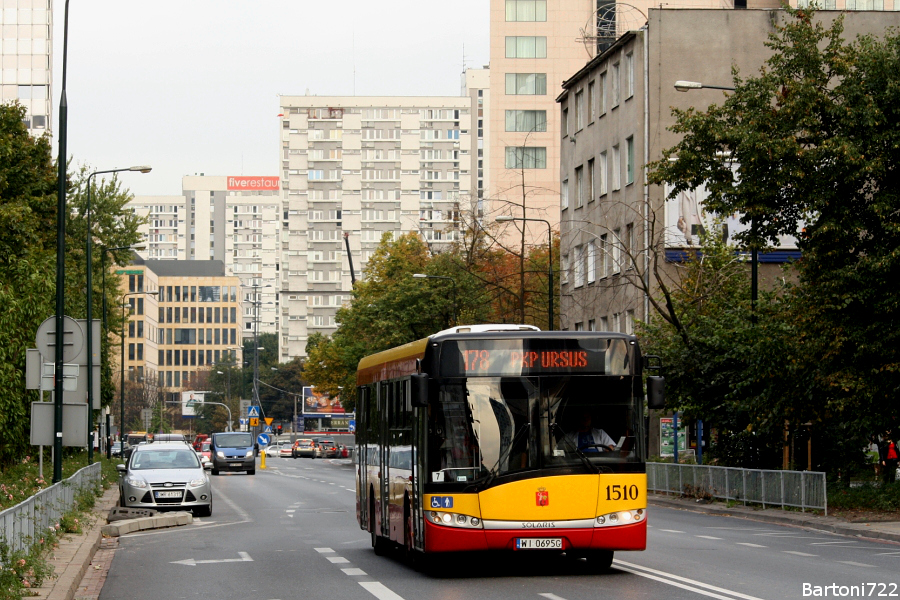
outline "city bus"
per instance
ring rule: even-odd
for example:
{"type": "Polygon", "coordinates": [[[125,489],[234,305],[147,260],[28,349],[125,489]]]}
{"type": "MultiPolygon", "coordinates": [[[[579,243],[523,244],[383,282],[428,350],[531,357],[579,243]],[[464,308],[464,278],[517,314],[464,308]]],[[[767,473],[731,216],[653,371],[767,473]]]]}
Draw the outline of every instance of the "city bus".
{"type": "MultiPolygon", "coordinates": [[[[357,373],[357,516],[360,527],[369,533],[376,555],[398,545],[416,560],[441,553],[476,551],[552,551],[583,560],[601,572],[609,567],[615,550],[645,550],[647,519],[644,369],[648,369],[636,338],[622,333],[553,331],[543,332],[527,326],[462,326],[361,359],[357,373]]],[[[656,375],[647,377],[649,409],[664,407],[664,379],[656,375]]]]}

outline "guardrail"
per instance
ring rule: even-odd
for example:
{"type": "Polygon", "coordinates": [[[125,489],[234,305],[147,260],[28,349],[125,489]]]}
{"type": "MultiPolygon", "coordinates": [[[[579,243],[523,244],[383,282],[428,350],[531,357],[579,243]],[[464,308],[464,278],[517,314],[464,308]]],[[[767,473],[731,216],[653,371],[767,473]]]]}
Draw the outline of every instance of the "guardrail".
{"type": "Polygon", "coordinates": [[[647,463],[647,483],[649,491],[683,494],[688,491],[693,495],[709,495],[718,499],[760,504],[764,506],[797,507],[804,511],[808,509],[824,510],[827,516],[826,476],[824,472],[798,471],[776,471],[697,465],[662,463],[647,463]]]}
{"type": "Polygon", "coordinates": [[[81,469],[67,479],[47,487],[19,504],[0,512],[0,540],[4,541],[13,550],[25,550],[38,536],[38,532],[44,531],[57,523],[59,518],[73,508],[76,497],[82,490],[99,486],[101,482],[101,463],[97,462],[81,469]]]}

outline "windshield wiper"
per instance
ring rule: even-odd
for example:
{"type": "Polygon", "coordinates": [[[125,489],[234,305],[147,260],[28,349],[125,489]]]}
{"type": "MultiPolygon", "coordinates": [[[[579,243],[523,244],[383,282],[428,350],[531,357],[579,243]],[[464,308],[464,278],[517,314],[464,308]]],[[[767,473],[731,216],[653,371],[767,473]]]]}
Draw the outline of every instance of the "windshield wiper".
{"type": "Polygon", "coordinates": [[[566,433],[564,429],[555,422],[550,425],[551,433],[554,429],[561,432],[563,436],[561,440],[564,445],[571,446],[576,454],[587,468],[593,473],[598,474],[600,473],[600,468],[593,464],[582,450],[575,444],[570,443],[566,438],[566,433]]]}
{"type": "Polygon", "coordinates": [[[529,422],[519,429],[519,430],[511,440],[506,450],[502,452],[493,466],[489,471],[487,478],[483,481],[473,483],[473,485],[482,489],[486,489],[493,480],[497,477],[498,473],[497,469],[504,459],[508,458],[516,441],[517,441],[523,432],[530,431],[532,424],[529,422]]]}

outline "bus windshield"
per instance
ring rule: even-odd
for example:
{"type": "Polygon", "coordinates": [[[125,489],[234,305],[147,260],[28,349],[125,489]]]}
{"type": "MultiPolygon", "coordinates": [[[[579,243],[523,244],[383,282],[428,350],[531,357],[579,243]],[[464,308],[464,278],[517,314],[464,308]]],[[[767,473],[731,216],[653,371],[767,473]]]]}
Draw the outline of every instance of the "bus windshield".
{"type": "Polygon", "coordinates": [[[539,469],[583,469],[588,472],[627,470],[626,464],[644,462],[640,406],[632,390],[633,377],[601,375],[560,375],[532,377],[479,377],[445,380],[430,411],[428,464],[429,480],[438,483],[478,482],[511,473],[539,469]]]}

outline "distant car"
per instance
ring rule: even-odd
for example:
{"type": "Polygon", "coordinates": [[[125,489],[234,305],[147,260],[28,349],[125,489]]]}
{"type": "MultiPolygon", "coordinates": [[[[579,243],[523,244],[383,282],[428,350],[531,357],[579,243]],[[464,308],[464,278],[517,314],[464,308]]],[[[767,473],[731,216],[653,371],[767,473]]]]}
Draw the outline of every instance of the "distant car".
{"type": "Polygon", "coordinates": [[[249,475],[255,475],[257,446],[254,442],[252,434],[248,432],[218,432],[211,435],[212,465],[212,475],[219,475],[219,471],[245,471],[249,475]]]}
{"type": "Polygon", "coordinates": [[[203,465],[195,451],[184,443],[174,442],[161,442],[136,446],[127,464],[116,465],[119,472],[120,506],[161,510],[191,510],[196,516],[211,517],[213,500],[210,481],[205,471],[212,466],[203,465]]]}
{"type": "Polygon", "coordinates": [[[187,444],[189,443],[185,435],[181,434],[173,433],[156,433],[153,438],[153,443],[166,442],[179,442],[187,444]]]}
{"type": "Polygon", "coordinates": [[[286,443],[280,444],[280,451],[279,456],[285,458],[289,458],[293,457],[293,446],[288,442],[284,442],[286,443]]]}
{"type": "Polygon", "coordinates": [[[211,462],[211,444],[209,440],[205,440],[201,442],[198,452],[200,456],[202,461],[207,462],[211,462]]]}
{"type": "Polygon", "coordinates": [[[322,439],[318,441],[318,445],[321,449],[321,456],[324,458],[335,458],[339,457],[339,453],[338,446],[334,440],[330,439],[322,439]]]}
{"type": "Polygon", "coordinates": [[[280,457],[281,453],[282,445],[279,443],[274,443],[266,447],[265,452],[266,457],[280,457]]]}
{"type": "Polygon", "coordinates": [[[110,447],[110,452],[111,456],[123,456],[123,449],[126,453],[131,447],[127,442],[113,442],[110,447]]]}
{"type": "Polygon", "coordinates": [[[292,447],[292,457],[297,458],[301,457],[316,458],[316,449],[314,439],[302,438],[295,441],[292,447]]]}

